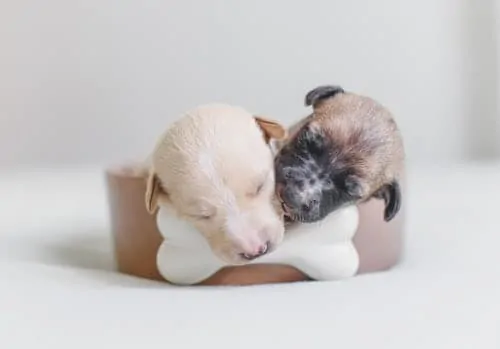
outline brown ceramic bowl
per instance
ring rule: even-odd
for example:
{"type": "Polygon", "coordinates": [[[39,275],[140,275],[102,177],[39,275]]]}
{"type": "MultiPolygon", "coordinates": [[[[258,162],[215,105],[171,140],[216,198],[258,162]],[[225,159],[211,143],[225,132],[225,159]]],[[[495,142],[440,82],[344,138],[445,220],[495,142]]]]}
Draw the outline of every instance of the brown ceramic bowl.
{"type": "MultiPolygon", "coordinates": [[[[157,228],[155,215],[151,215],[146,211],[144,197],[146,186],[146,174],[138,167],[128,166],[109,168],[106,172],[106,181],[110,215],[110,222],[114,245],[116,262],[119,272],[139,277],[169,282],[163,279],[156,266],[156,255],[162,239],[157,228]]],[[[360,263],[358,274],[371,273],[386,270],[396,265],[402,256],[404,231],[404,205],[396,218],[389,222],[383,221],[383,202],[376,200],[372,200],[366,203],[359,205],[360,215],[359,227],[354,238],[354,243],[360,257],[360,263]]],[[[301,281],[309,280],[306,276],[294,268],[281,265],[267,265],[263,264],[224,268],[210,278],[204,281],[203,285],[245,285],[301,281]]]]}

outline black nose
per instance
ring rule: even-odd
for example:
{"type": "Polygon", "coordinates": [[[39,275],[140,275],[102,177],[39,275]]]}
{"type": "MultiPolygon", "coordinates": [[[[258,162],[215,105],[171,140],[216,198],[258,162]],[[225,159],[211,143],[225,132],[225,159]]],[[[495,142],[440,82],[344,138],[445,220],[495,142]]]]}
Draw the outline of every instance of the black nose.
{"type": "Polygon", "coordinates": [[[306,203],[301,205],[301,211],[305,213],[309,213],[311,210],[317,206],[318,206],[318,200],[314,199],[306,203]]]}
{"type": "Polygon", "coordinates": [[[302,204],[301,209],[301,211],[306,213],[310,211],[311,207],[309,204],[302,204]]]}
{"type": "Polygon", "coordinates": [[[269,252],[271,245],[270,241],[267,241],[260,249],[258,253],[256,254],[240,253],[239,256],[246,260],[253,260],[269,252]]]}

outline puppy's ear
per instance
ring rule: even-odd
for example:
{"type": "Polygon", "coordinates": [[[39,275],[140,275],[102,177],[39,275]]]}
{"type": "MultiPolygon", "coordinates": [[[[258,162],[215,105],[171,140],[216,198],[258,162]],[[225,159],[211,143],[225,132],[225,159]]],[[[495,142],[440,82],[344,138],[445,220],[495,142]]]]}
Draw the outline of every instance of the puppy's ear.
{"type": "Polygon", "coordinates": [[[254,116],[255,121],[263,132],[266,143],[269,143],[271,139],[278,140],[284,140],[287,136],[287,130],[279,123],[275,121],[265,118],[261,116],[254,116]]]}
{"type": "Polygon", "coordinates": [[[167,197],[167,193],[163,189],[157,176],[152,170],[148,177],[146,186],[145,201],[146,208],[149,214],[153,214],[157,210],[160,197],[167,197]]]}
{"type": "Polygon", "coordinates": [[[384,220],[387,222],[391,221],[397,214],[400,210],[402,201],[401,189],[398,180],[391,181],[392,182],[381,187],[374,195],[376,198],[383,199],[385,204],[384,216],[384,220]]]}
{"type": "Polygon", "coordinates": [[[331,98],[340,93],[346,93],[342,87],[335,85],[322,85],[324,86],[319,86],[312,90],[307,93],[305,99],[305,106],[311,106],[311,105],[315,106],[318,102],[328,98],[331,98]]]}

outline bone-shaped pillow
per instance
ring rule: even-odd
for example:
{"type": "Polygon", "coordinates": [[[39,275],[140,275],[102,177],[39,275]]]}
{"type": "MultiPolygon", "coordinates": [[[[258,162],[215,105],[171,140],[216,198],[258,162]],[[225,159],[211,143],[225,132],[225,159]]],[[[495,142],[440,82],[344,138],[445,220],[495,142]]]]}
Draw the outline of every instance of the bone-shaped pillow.
{"type": "MultiPolygon", "coordinates": [[[[356,206],[349,206],[332,213],[320,222],[304,224],[296,223],[287,228],[283,242],[273,251],[248,263],[251,264],[263,263],[282,264],[293,266],[314,280],[323,281],[337,280],[354,276],[358,270],[359,262],[359,257],[352,240],[358,227],[359,219],[359,214],[356,206]]],[[[157,215],[157,223],[160,233],[164,239],[157,253],[157,266],[160,273],[170,283],[181,285],[192,285],[207,279],[222,268],[228,265],[213,254],[206,240],[195,228],[188,223],[174,216],[168,209],[161,207],[157,215]]]]}

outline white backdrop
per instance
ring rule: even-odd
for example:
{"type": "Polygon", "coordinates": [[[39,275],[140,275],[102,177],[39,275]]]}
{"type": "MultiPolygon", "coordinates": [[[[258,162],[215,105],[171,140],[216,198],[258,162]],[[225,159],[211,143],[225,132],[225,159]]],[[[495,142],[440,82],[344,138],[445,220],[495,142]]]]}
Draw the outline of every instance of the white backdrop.
{"type": "Polygon", "coordinates": [[[319,84],[338,83],[348,89],[372,95],[394,110],[405,137],[411,162],[449,162],[495,156],[500,148],[497,105],[497,41],[493,0],[435,0],[405,1],[397,0],[305,1],[267,0],[240,1],[104,0],[0,0],[0,165],[5,166],[32,165],[39,166],[112,162],[144,156],[153,144],[157,135],[181,112],[200,103],[222,101],[241,105],[252,111],[273,117],[287,124],[309,112],[303,105],[304,93],[319,84]]]}

